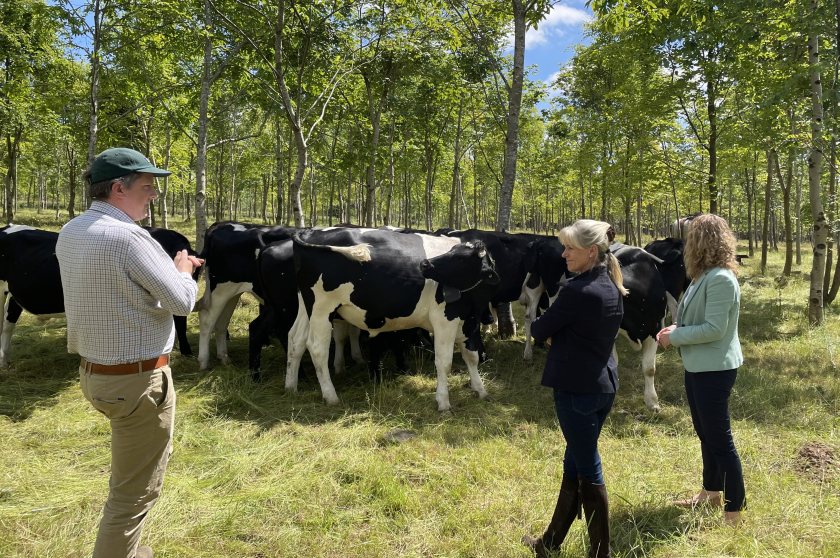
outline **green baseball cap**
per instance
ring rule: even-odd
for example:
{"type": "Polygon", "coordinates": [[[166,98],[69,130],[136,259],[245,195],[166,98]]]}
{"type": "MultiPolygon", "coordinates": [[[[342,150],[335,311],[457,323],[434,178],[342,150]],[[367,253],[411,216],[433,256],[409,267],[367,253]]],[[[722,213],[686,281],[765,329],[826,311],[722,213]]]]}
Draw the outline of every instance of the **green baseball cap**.
{"type": "Polygon", "coordinates": [[[93,161],[87,173],[91,184],[113,179],[135,173],[146,173],[156,176],[168,176],[172,172],[155,167],[141,152],[126,148],[110,148],[97,155],[93,161]]]}

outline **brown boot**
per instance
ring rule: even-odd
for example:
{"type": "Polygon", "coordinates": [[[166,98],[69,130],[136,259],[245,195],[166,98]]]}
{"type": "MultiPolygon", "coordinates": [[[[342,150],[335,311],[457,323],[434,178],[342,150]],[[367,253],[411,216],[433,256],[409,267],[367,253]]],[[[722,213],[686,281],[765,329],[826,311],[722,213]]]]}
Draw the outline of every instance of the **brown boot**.
{"type": "Polygon", "coordinates": [[[595,485],[584,479],[581,479],[581,500],[586,519],[590,542],[589,558],[611,558],[607,489],[605,484],[595,485]]]}
{"type": "Polygon", "coordinates": [[[580,516],[580,507],[579,486],[577,478],[564,475],[554,512],[551,521],[544,534],[538,538],[527,535],[523,536],[522,543],[532,549],[538,558],[547,558],[548,554],[559,549],[568,532],[571,525],[575,518],[580,516]]]}

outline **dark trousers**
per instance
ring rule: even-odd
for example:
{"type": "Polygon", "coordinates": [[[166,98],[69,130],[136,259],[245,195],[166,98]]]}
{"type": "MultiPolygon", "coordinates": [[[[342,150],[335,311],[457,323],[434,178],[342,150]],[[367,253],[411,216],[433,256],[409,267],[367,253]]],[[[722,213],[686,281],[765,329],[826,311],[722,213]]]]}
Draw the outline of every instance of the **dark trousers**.
{"type": "Polygon", "coordinates": [[[694,428],[700,440],[703,466],[703,488],[709,491],[723,491],[725,500],[725,511],[739,511],[745,508],[746,502],[742,466],[732,435],[728,407],[728,400],[737,375],[737,369],[722,371],[685,373],[685,386],[694,428]]]}
{"type": "Polygon", "coordinates": [[[597,445],[602,427],[612,407],[616,393],[577,393],[555,390],[554,394],[556,414],[566,442],[566,448],[564,458],[564,474],[574,478],[579,475],[593,484],[604,484],[601,461],[597,445]]]}

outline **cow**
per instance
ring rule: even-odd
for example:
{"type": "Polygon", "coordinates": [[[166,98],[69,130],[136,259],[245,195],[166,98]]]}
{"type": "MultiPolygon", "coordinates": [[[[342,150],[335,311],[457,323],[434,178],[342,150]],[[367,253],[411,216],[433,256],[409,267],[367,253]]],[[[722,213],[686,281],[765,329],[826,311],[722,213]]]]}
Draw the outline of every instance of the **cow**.
{"type": "MultiPolygon", "coordinates": [[[[204,269],[205,291],[196,306],[199,312],[199,368],[204,371],[209,367],[210,355],[209,345],[211,334],[215,333],[217,358],[224,364],[229,363],[227,344],[227,328],[238,301],[243,293],[251,293],[263,305],[263,296],[258,283],[257,259],[261,249],[272,242],[290,239],[296,228],[281,226],[266,226],[228,221],[214,223],[207,229],[201,257],[205,259],[204,269]]],[[[259,347],[268,342],[268,334],[273,328],[271,317],[264,312],[248,330],[256,335],[249,343],[252,376],[259,368],[259,347]]],[[[353,357],[362,358],[358,344],[353,343],[353,357]]]]}
{"type": "Polygon", "coordinates": [[[668,309],[672,319],[676,314],[677,304],[690,281],[687,275],[683,256],[684,250],[684,242],[680,239],[670,237],[660,240],[654,240],[645,246],[645,250],[662,260],[662,264],[657,264],[665,284],[668,309]]]}
{"type": "Polygon", "coordinates": [[[642,367],[645,382],[644,393],[644,400],[647,407],[655,412],[660,410],[654,383],[656,364],[657,343],[655,337],[660,329],[667,307],[665,285],[658,266],[662,265],[662,260],[639,247],[613,243],[609,248],[620,263],[624,286],[630,291],[624,298],[624,315],[621,325],[621,334],[631,341],[634,349],[641,351],[642,367]]]}
{"type": "MultiPolygon", "coordinates": [[[[64,302],[58,262],[55,255],[55,247],[59,233],[18,225],[0,228],[0,302],[4,307],[4,317],[0,331],[0,367],[6,367],[9,361],[11,338],[22,309],[45,320],[64,314],[64,302]]],[[[147,228],[152,237],[161,245],[171,258],[181,249],[186,249],[195,256],[187,238],[173,230],[157,228],[147,228]]],[[[186,316],[175,316],[174,321],[180,353],[191,356],[192,352],[186,333],[186,316]]]]}
{"type": "Polygon", "coordinates": [[[696,212],[696,213],[677,219],[670,224],[670,233],[671,237],[682,239],[686,238],[688,226],[689,226],[692,220],[702,214],[702,212],[696,212]]]}
{"type": "Polygon", "coordinates": [[[375,336],[380,333],[420,327],[433,333],[437,376],[436,400],[440,411],[449,410],[448,374],[451,367],[454,345],[458,345],[470,375],[470,385],[481,399],[488,395],[478,372],[479,356],[473,341],[478,327],[480,313],[486,309],[490,296],[488,288],[500,282],[492,259],[482,242],[461,243],[459,239],[412,233],[402,233],[373,229],[339,229],[301,232],[294,236],[294,256],[299,292],[298,314],[289,336],[285,389],[296,392],[300,362],[304,349],[308,349],[316,370],[323,397],[329,405],[339,401],[329,375],[327,360],[331,326],[330,317],[333,313],[348,323],[375,336]]]}
{"type": "Polygon", "coordinates": [[[565,260],[562,256],[564,248],[557,237],[524,233],[513,234],[502,232],[472,229],[465,231],[453,231],[446,234],[470,241],[482,241],[487,247],[496,262],[496,268],[500,278],[500,283],[490,303],[494,307],[516,301],[525,306],[524,319],[524,330],[525,344],[523,358],[529,361],[533,355],[533,347],[530,331],[531,323],[536,319],[541,297],[546,294],[550,304],[556,298],[560,287],[567,279],[568,271],[565,260]]]}

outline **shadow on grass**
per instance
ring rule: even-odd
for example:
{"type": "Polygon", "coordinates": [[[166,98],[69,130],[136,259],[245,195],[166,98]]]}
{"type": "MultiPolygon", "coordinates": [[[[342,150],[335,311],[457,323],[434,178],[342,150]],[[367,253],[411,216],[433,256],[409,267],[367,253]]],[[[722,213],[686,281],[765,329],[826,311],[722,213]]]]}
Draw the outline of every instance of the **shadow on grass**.
{"type": "MultiPolygon", "coordinates": [[[[539,385],[546,351],[536,348],[533,361],[524,363],[520,340],[500,340],[489,334],[485,339],[491,359],[479,367],[490,396],[481,401],[469,387],[465,367],[459,355],[454,356],[449,382],[452,413],[438,413],[435,395],[434,355],[429,349],[418,349],[408,356],[416,375],[391,375],[375,385],[369,378],[365,364],[350,365],[347,373],[332,378],[342,403],[331,407],[324,404],[308,355],[304,357],[297,394],[284,390],[285,351],[277,345],[263,351],[264,382],[253,384],[247,369],[247,337],[242,331],[233,330],[229,350],[233,365],[224,366],[214,362],[210,372],[199,372],[196,360],[174,353],[173,368],[178,392],[208,398],[207,413],[221,417],[250,422],[265,430],[282,423],[319,424],[341,421],[376,421],[385,427],[437,433],[447,443],[455,445],[482,438],[513,435],[529,428],[555,428],[556,424],[551,390],[539,385]]],[[[752,355],[747,351],[747,364],[740,370],[731,405],[733,418],[786,426],[799,422],[803,406],[820,406],[829,416],[836,411],[840,385],[824,368],[824,359],[802,361],[794,354],[752,355]]],[[[34,409],[48,405],[58,393],[77,383],[77,357],[64,352],[64,324],[59,320],[46,325],[23,322],[15,332],[11,368],[0,371],[0,414],[17,421],[28,419],[34,409]]],[[[655,429],[659,434],[684,433],[691,428],[684,392],[682,365],[675,351],[659,352],[656,383],[663,411],[655,415],[646,409],[643,400],[644,381],[639,365],[639,356],[622,341],[618,345],[620,368],[620,390],[606,428],[610,437],[636,437],[645,429],[655,429]]],[[[752,335],[775,310],[771,304],[751,300],[744,315],[745,330],[752,335]]],[[[197,347],[197,333],[190,333],[191,342],[197,347]]],[[[389,356],[385,368],[394,368],[389,356]]],[[[748,345],[756,342],[754,336],[746,340],[748,345]]],[[[775,333],[765,338],[778,339],[775,333]]]]}
{"type": "Polygon", "coordinates": [[[638,505],[622,509],[610,515],[611,533],[611,546],[616,556],[631,557],[644,557],[654,555],[657,547],[670,544],[677,538],[685,536],[691,530],[691,525],[686,525],[683,519],[684,511],[673,506],[663,505],[656,505],[651,503],[638,505]]]}
{"type": "Polygon", "coordinates": [[[57,395],[70,386],[78,383],[78,357],[65,353],[65,327],[63,321],[56,320],[45,324],[30,325],[24,324],[18,326],[12,339],[10,365],[4,369],[0,369],[0,415],[8,417],[14,421],[26,420],[37,409],[48,405],[57,395]]]}

